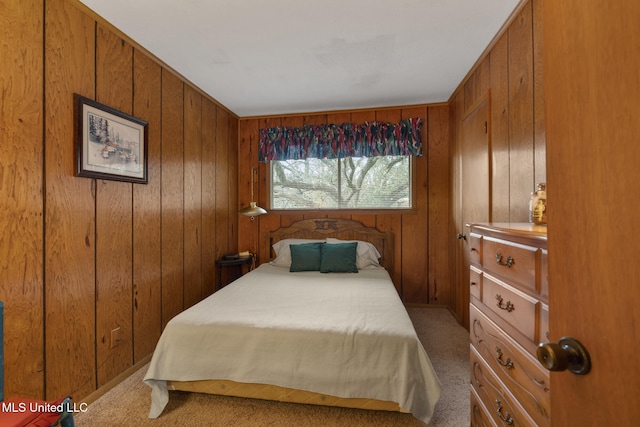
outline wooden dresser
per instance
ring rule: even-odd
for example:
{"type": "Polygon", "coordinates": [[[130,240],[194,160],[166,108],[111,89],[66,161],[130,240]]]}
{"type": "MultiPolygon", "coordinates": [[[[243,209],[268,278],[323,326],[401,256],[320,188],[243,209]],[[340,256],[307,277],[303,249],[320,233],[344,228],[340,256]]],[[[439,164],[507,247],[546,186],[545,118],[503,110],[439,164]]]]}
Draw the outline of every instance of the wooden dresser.
{"type": "Polygon", "coordinates": [[[548,295],[546,227],[523,223],[469,224],[470,276],[470,328],[471,342],[470,357],[471,379],[471,426],[550,426],[550,400],[549,373],[537,360],[535,354],[538,343],[547,341],[548,329],[548,295]]]}

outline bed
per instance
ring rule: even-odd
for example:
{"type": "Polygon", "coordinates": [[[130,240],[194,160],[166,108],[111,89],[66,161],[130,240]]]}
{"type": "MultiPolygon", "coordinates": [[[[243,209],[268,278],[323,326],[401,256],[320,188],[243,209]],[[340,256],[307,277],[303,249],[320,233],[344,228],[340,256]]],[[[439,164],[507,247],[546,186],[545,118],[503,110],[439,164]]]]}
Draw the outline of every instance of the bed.
{"type": "Polygon", "coordinates": [[[149,418],[158,418],[168,402],[170,389],[300,403],[367,409],[409,412],[427,424],[441,393],[440,383],[387,271],[393,264],[393,236],[355,221],[342,219],[300,220],[289,226],[270,232],[269,241],[273,258],[175,317],[168,323],[157,345],[144,380],[151,388],[152,401],[149,418]]]}

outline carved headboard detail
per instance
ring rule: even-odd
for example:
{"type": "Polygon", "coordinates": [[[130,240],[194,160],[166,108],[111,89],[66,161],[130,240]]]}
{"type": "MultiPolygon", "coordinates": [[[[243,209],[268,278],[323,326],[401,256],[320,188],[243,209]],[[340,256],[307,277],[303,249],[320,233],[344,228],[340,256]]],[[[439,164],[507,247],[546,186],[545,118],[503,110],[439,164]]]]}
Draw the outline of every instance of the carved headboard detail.
{"type": "Polygon", "coordinates": [[[275,255],[271,247],[275,243],[281,240],[289,238],[314,239],[324,239],[330,237],[346,240],[360,240],[369,242],[375,245],[382,256],[380,262],[389,272],[393,271],[394,259],[394,249],[393,234],[390,232],[384,232],[372,227],[366,227],[360,222],[353,220],[345,219],[341,219],[319,218],[321,219],[307,219],[295,222],[288,226],[274,230],[269,233],[270,258],[272,259],[275,255]]]}

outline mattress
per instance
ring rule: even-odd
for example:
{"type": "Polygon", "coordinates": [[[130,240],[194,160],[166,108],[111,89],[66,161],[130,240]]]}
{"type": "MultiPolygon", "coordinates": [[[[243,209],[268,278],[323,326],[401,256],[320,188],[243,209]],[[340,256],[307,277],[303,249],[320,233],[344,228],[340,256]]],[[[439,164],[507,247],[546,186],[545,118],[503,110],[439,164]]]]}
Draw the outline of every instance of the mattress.
{"type": "Polygon", "coordinates": [[[229,380],[233,382],[275,386],[347,399],[372,399],[397,403],[399,407],[428,424],[441,392],[439,380],[385,269],[361,270],[357,273],[289,272],[287,268],[264,264],[175,317],[168,323],[157,345],[144,380],[152,389],[150,419],[160,416],[169,398],[167,381],[229,380]]]}

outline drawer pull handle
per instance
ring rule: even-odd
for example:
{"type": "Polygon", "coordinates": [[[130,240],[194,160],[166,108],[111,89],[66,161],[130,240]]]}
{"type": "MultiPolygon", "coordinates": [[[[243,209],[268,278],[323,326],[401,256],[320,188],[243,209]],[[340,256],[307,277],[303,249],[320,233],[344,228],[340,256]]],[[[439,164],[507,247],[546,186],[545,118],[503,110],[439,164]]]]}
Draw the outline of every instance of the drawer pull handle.
{"type": "Polygon", "coordinates": [[[508,357],[505,362],[502,359],[503,354],[500,348],[496,346],[496,359],[499,364],[507,368],[508,369],[513,369],[514,365],[512,361],[508,357]]]}
{"type": "Polygon", "coordinates": [[[501,402],[497,397],[496,399],[496,410],[500,419],[509,425],[513,425],[514,423],[513,419],[509,413],[507,412],[503,413],[502,411],[503,407],[501,402]]]}
{"type": "Polygon", "coordinates": [[[505,263],[502,262],[503,258],[503,255],[499,253],[496,253],[496,263],[503,266],[508,266],[506,267],[510,268],[515,264],[515,260],[512,257],[508,256],[505,263]]]}
{"type": "Polygon", "coordinates": [[[469,285],[474,286],[478,284],[474,281],[473,281],[469,283],[471,284],[469,285]]]}
{"type": "Polygon", "coordinates": [[[515,306],[509,301],[505,303],[503,303],[503,299],[501,295],[497,294],[496,295],[495,297],[497,301],[497,307],[508,312],[511,312],[515,310],[515,306]]]}

